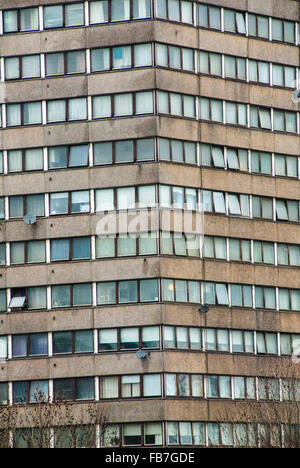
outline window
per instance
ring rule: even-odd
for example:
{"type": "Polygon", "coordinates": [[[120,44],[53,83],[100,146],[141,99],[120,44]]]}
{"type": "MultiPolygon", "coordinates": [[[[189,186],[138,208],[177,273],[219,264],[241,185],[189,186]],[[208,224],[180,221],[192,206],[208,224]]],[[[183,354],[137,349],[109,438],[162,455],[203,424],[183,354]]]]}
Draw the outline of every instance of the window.
{"type": "Polygon", "coordinates": [[[251,254],[250,241],[246,240],[232,239],[230,237],[229,242],[229,260],[232,261],[237,261],[250,262],[251,260],[251,254]]]}
{"type": "Polygon", "coordinates": [[[158,301],[158,284],[156,279],[154,280],[150,279],[148,280],[141,280],[121,281],[117,283],[117,292],[116,290],[116,282],[106,283],[97,283],[98,304],[101,305],[118,303],[145,302],[158,301]]]}
{"type": "Polygon", "coordinates": [[[254,333],[250,331],[234,330],[232,332],[232,350],[233,352],[242,353],[249,353],[253,354],[254,352],[254,333]]]}
{"type": "Polygon", "coordinates": [[[3,406],[8,405],[8,384],[6,383],[2,383],[1,381],[0,386],[0,406],[3,406]]]}
{"type": "Polygon", "coordinates": [[[24,8],[16,10],[3,10],[3,27],[4,33],[11,33],[21,31],[21,32],[30,31],[35,31],[39,29],[39,17],[38,8],[24,8]]]}
{"type": "Polygon", "coordinates": [[[250,59],[248,63],[249,65],[249,81],[252,82],[258,82],[264,84],[270,84],[270,64],[266,62],[251,60],[250,59]]]}
{"type": "Polygon", "coordinates": [[[165,396],[174,396],[185,397],[189,396],[196,397],[203,397],[203,376],[196,374],[191,375],[185,374],[166,374],[165,379],[165,396]]]}
{"type": "Polygon", "coordinates": [[[231,378],[228,376],[218,376],[208,375],[206,378],[206,387],[207,397],[210,398],[231,398],[231,378]]]}
{"type": "Polygon", "coordinates": [[[30,381],[32,382],[25,381],[13,382],[13,402],[19,404],[23,404],[43,402],[47,402],[49,397],[49,388],[48,381],[42,380],[40,381],[30,381]]]}
{"type": "Polygon", "coordinates": [[[279,379],[271,378],[259,378],[258,381],[258,398],[262,400],[280,400],[279,379]]]}
{"type": "Polygon", "coordinates": [[[228,193],[228,199],[229,215],[234,216],[238,216],[249,217],[250,215],[250,210],[249,197],[248,195],[236,194],[232,194],[228,193]]]}
{"type": "Polygon", "coordinates": [[[89,2],[90,18],[90,24],[99,24],[103,23],[108,22],[108,0],[101,0],[99,1],[93,1],[89,2]]]}
{"type": "Polygon", "coordinates": [[[76,354],[93,353],[94,349],[93,340],[93,331],[89,330],[82,330],[78,331],[53,332],[53,355],[64,354],[76,354]]]}
{"type": "Polygon", "coordinates": [[[33,56],[13,57],[5,58],[5,79],[10,80],[30,78],[38,78],[41,76],[40,63],[40,55],[31,55],[33,56]]]}
{"type": "Polygon", "coordinates": [[[283,155],[279,154],[275,154],[275,175],[277,176],[294,177],[298,177],[298,158],[293,156],[283,155]]]}
{"type": "Polygon", "coordinates": [[[263,197],[257,196],[252,196],[252,202],[253,218],[256,218],[273,219],[273,202],[272,198],[263,197]]]}
{"type": "Polygon", "coordinates": [[[13,172],[32,171],[43,170],[44,168],[43,152],[42,148],[22,150],[12,150],[8,151],[8,173],[13,172]]]}
{"type": "MultiPolygon", "coordinates": [[[[237,57],[229,56],[225,56],[225,78],[237,79],[242,80],[246,80],[246,59],[237,57]]],[[[243,106],[240,103],[239,106],[243,106]]]]}
{"type": "Polygon", "coordinates": [[[199,103],[200,101],[200,119],[206,120],[210,120],[223,123],[223,102],[220,100],[209,98],[200,98],[199,103]]]}
{"type": "Polygon", "coordinates": [[[269,19],[268,17],[260,16],[252,14],[248,14],[248,32],[249,36],[253,36],[258,37],[264,39],[269,39],[269,19]]]}
{"type": "Polygon", "coordinates": [[[65,285],[57,285],[53,286],[51,291],[52,295],[52,307],[55,308],[61,307],[80,306],[85,306],[92,305],[92,298],[91,283],[81,283],[83,284],[65,285]]]}
{"type": "Polygon", "coordinates": [[[89,191],[80,191],[76,192],[70,192],[50,194],[50,215],[54,215],[80,213],[86,213],[90,211],[90,196],[89,191]]]}
{"type": "Polygon", "coordinates": [[[128,424],[124,424],[123,427],[123,445],[125,446],[130,445],[134,446],[135,445],[141,445],[142,441],[142,436],[141,432],[142,428],[141,429],[141,424],[135,424],[132,423],[128,424]]]}
{"type": "Polygon", "coordinates": [[[33,103],[11,104],[6,104],[7,118],[7,125],[8,127],[12,126],[35,125],[42,123],[42,109],[41,102],[31,102],[33,103]]]}
{"type": "Polygon", "coordinates": [[[168,19],[171,21],[176,21],[180,22],[193,24],[193,3],[189,1],[185,1],[181,2],[178,0],[159,0],[156,5],[156,17],[161,18],[168,19]]]}
{"type": "Polygon", "coordinates": [[[176,93],[169,93],[161,91],[158,91],[158,113],[165,114],[169,114],[177,116],[181,116],[191,118],[195,118],[195,96],[184,95],[176,93]]]}
{"type": "Polygon", "coordinates": [[[280,221],[285,221],[298,222],[299,220],[299,203],[298,201],[288,200],[280,200],[276,199],[276,219],[280,221]]]}
{"type": "Polygon", "coordinates": [[[67,121],[87,120],[87,102],[86,98],[71,98],[66,100],[57,100],[47,101],[47,123],[55,123],[67,121]]]}
{"type": "Polygon", "coordinates": [[[219,76],[222,76],[222,55],[217,53],[207,52],[203,51],[199,51],[199,69],[200,73],[219,76]]]}
{"type": "Polygon", "coordinates": [[[269,288],[265,287],[255,286],[255,306],[256,308],[269,309],[276,309],[275,288],[269,288]]]}
{"type": "Polygon", "coordinates": [[[45,58],[46,64],[46,76],[62,75],[67,74],[73,74],[86,73],[85,56],[86,58],[85,51],[74,51],[65,53],[63,52],[46,54],[45,58]]]}
{"type": "Polygon", "coordinates": [[[268,242],[254,241],[253,245],[254,257],[254,262],[257,263],[261,263],[274,264],[275,262],[274,248],[274,244],[268,242]]]}
{"type": "Polygon", "coordinates": [[[18,357],[39,356],[48,355],[48,337],[47,333],[39,333],[41,334],[19,335],[12,335],[12,354],[13,358],[18,357]]]}
{"type": "MultiPolygon", "coordinates": [[[[8,340],[7,336],[0,336],[0,359],[7,359],[8,355],[8,340]]],[[[1,394],[1,389],[0,392],[1,394]]],[[[0,404],[1,406],[1,401],[0,404]]],[[[0,398],[1,400],[1,396],[0,398]]]]}
{"type": "Polygon", "coordinates": [[[196,150],[196,143],[190,142],[185,142],[177,140],[173,140],[162,138],[158,138],[158,151],[160,160],[168,161],[172,161],[178,163],[195,164],[197,163],[196,150]]]}
{"type": "Polygon", "coordinates": [[[91,242],[89,237],[82,237],[84,238],[63,239],[59,239],[51,240],[51,261],[63,261],[76,260],[91,259],[91,242]]]}
{"type": "Polygon", "coordinates": [[[294,44],[295,42],[295,23],[290,21],[286,21],[278,19],[272,18],[272,40],[274,41],[278,41],[290,43],[294,44]]]}
{"type": "Polygon", "coordinates": [[[205,258],[213,258],[217,259],[226,260],[227,256],[226,251],[226,240],[225,238],[217,237],[205,236],[204,239],[204,249],[203,254],[205,258]]]}
{"type": "Polygon", "coordinates": [[[272,65],[273,81],[273,86],[276,86],[292,88],[294,87],[294,83],[296,79],[296,68],[294,67],[275,64],[272,65]]]}
{"type": "Polygon", "coordinates": [[[226,123],[228,124],[241,125],[247,125],[247,108],[246,104],[242,104],[229,102],[226,102],[226,123]]]}
{"type": "Polygon", "coordinates": [[[283,265],[300,266],[300,247],[296,245],[280,244],[278,242],[277,247],[277,259],[278,265],[283,265]]]}
{"type": "Polygon", "coordinates": [[[205,349],[208,351],[215,351],[228,352],[230,351],[229,336],[229,331],[227,330],[217,329],[206,329],[205,332],[205,349]]]}
{"type": "Polygon", "coordinates": [[[42,263],[46,261],[46,250],[45,241],[29,241],[25,242],[10,242],[10,262],[13,266],[13,264],[33,263],[42,263]]]}
{"type": "Polygon", "coordinates": [[[204,282],[204,303],[210,304],[225,305],[229,305],[228,293],[227,289],[227,285],[223,284],[215,283],[210,283],[206,282],[205,284],[204,282]]]}
{"type": "Polygon", "coordinates": [[[210,6],[202,4],[198,4],[198,25],[202,27],[207,28],[221,30],[221,8],[217,7],[210,6]]]}
{"type": "Polygon", "coordinates": [[[74,3],[74,4],[51,6],[44,6],[44,25],[45,29],[77,26],[84,25],[84,3],[74,3]]]}
{"type": "Polygon", "coordinates": [[[34,215],[40,217],[45,216],[44,198],[44,194],[40,195],[27,195],[13,196],[9,197],[9,208],[10,218],[18,218],[22,217],[26,214],[34,215]]]}
{"type": "Polygon", "coordinates": [[[272,175],[272,154],[270,153],[263,152],[251,151],[251,171],[259,173],[272,175]]]}
{"type": "Polygon", "coordinates": [[[271,130],[271,111],[270,109],[252,106],[250,106],[250,126],[254,128],[258,128],[271,130]]]}
{"type": "Polygon", "coordinates": [[[219,213],[222,214],[226,214],[225,199],[225,194],[222,192],[215,192],[204,190],[202,192],[202,197],[203,201],[204,211],[211,212],[219,213]]]}
{"type": "Polygon", "coordinates": [[[0,289],[0,312],[6,312],[7,307],[6,290],[4,289],[0,289]]]}
{"type": "Polygon", "coordinates": [[[84,378],[62,379],[54,379],[54,401],[77,401],[94,400],[95,398],[94,379],[95,378],[91,377],[84,378]]]}
{"type": "Polygon", "coordinates": [[[230,285],[231,295],[231,306],[236,307],[251,307],[253,306],[252,301],[252,287],[247,285],[232,284],[230,285]]]}
{"type": "Polygon", "coordinates": [[[224,9],[224,31],[229,32],[231,32],[241,34],[246,34],[245,14],[237,11],[230,10],[224,9]]]}
{"type": "MultiPolygon", "coordinates": [[[[9,308],[13,311],[17,311],[25,309],[47,309],[47,287],[32,287],[30,288],[11,288],[11,299],[9,303],[9,308]]],[[[4,297],[3,299],[3,308],[4,306],[4,297]]]]}
{"type": "Polygon", "coordinates": [[[273,114],[274,126],[274,131],[286,132],[293,133],[297,133],[297,113],[295,112],[282,111],[275,109],[274,110],[273,114]]]}
{"type": "Polygon", "coordinates": [[[233,377],[234,393],[234,398],[237,399],[255,399],[256,397],[256,391],[255,378],[251,377],[235,377],[237,376],[233,377]]]}
{"type": "Polygon", "coordinates": [[[5,266],[6,264],[6,244],[4,243],[0,243],[0,266],[5,266]]]}
{"type": "Polygon", "coordinates": [[[156,48],[156,65],[160,66],[189,71],[194,71],[194,53],[193,49],[184,48],[175,46],[171,46],[164,44],[157,43],[156,48]]]}

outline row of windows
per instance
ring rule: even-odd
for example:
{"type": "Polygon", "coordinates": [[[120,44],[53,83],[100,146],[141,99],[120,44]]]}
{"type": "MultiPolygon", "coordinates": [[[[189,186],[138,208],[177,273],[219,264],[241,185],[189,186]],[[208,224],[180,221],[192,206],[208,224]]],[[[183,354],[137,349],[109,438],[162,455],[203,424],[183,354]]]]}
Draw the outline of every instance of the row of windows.
{"type": "Polygon", "coordinates": [[[157,255],[160,253],[164,255],[180,255],[194,257],[200,257],[200,237],[195,235],[187,235],[179,233],[161,233],[159,237],[155,232],[153,233],[144,233],[140,235],[120,235],[117,237],[85,237],[44,240],[13,242],[5,244],[0,244],[0,265],[14,265],[30,263],[39,263],[78,260],[87,260],[99,258],[108,258],[143,255],[157,255]]]}
{"type": "Polygon", "coordinates": [[[300,342],[300,334],[239,330],[170,326],[166,325],[162,327],[158,326],[133,327],[92,330],[63,331],[48,333],[39,333],[16,335],[0,336],[0,359],[9,359],[46,356],[56,356],[63,355],[134,351],[140,349],[150,350],[171,349],[231,353],[243,353],[261,355],[271,355],[290,356],[299,352],[300,342]]]}
{"type": "Polygon", "coordinates": [[[152,185],[113,188],[44,194],[26,195],[19,195],[0,198],[0,219],[14,219],[21,218],[27,213],[40,217],[60,215],[90,213],[117,210],[124,210],[161,207],[161,208],[174,209],[199,210],[201,197],[204,212],[249,218],[258,218],[277,221],[299,222],[299,201],[235,193],[219,192],[184,187],[156,184],[152,185]]]}
{"type": "Polygon", "coordinates": [[[84,97],[53,100],[40,102],[21,103],[2,105],[3,125],[4,128],[18,126],[50,124],[64,122],[70,122],[95,119],[118,117],[127,116],[149,114],[153,114],[154,110],[153,91],[148,91],[97,96],[90,98],[84,97]]]}
{"type": "Polygon", "coordinates": [[[210,166],[227,170],[243,171],[278,177],[299,177],[299,162],[297,157],[288,155],[254,150],[248,150],[240,148],[232,148],[202,143],[200,146],[200,157],[201,165],[206,166],[210,166]]]}
{"type": "MultiPolygon", "coordinates": [[[[68,238],[4,243],[0,243],[0,266],[53,262],[87,260],[145,255],[169,255],[195,257],[201,257],[201,238],[197,235],[191,235],[179,233],[154,232],[135,235],[119,235],[115,237],[88,237],[68,238]]],[[[287,266],[300,266],[300,246],[296,244],[287,244],[244,239],[220,237],[216,236],[204,236],[203,253],[202,258],[230,261],[287,266]]]]}
{"type": "Polygon", "coordinates": [[[37,403],[43,401],[79,401],[132,398],[163,397],[176,397],[213,399],[254,400],[300,401],[300,380],[243,376],[166,373],[158,374],[127,375],[55,379],[51,381],[46,380],[34,381],[21,381],[9,383],[0,383],[0,394],[4,398],[0,400],[0,405],[37,403]],[[12,386],[12,399],[10,403],[9,395],[12,386]]]}
{"type": "Polygon", "coordinates": [[[148,43],[144,44],[130,45],[71,51],[3,58],[4,64],[2,80],[11,80],[35,78],[41,78],[64,75],[88,73],[148,66],[160,66],[178,70],[203,73],[230,79],[236,79],[251,82],[256,82],[272,86],[294,88],[300,71],[297,67],[249,59],[212,52],[194,50],[194,49],[159,43],[148,43]]]}
{"type": "Polygon", "coordinates": [[[60,285],[4,289],[0,290],[0,312],[12,311],[33,310],[57,308],[114,305],[119,304],[155,302],[170,302],[198,304],[202,303],[225,306],[288,311],[300,311],[300,289],[295,289],[227,283],[202,282],[193,280],[171,279],[163,278],[159,279],[147,279],[120,281],[110,281],[94,283],[80,283],[68,285],[60,285]]]}
{"type": "Polygon", "coordinates": [[[65,122],[72,122],[97,119],[144,115],[151,114],[159,114],[211,121],[226,125],[236,125],[256,129],[299,134],[299,112],[263,107],[247,104],[216,99],[162,91],[151,91],[84,97],[24,103],[2,104],[2,127],[6,128],[18,126],[50,124],[65,122]]]}
{"type": "Polygon", "coordinates": [[[202,190],[203,200],[203,208],[205,212],[210,213],[224,214],[230,216],[239,216],[239,217],[263,219],[277,221],[299,222],[299,202],[295,200],[277,199],[270,197],[266,197],[255,195],[236,194],[224,192],[218,192],[207,190],[202,190]]]}
{"type": "Polygon", "coordinates": [[[288,177],[299,178],[299,158],[296,156],[215,145],[165,138],[145,138],[141,139],[122,140],[93,143],[66,145],[39,148],[17,149],[0,151],[0,173],[6,174],[29,171],[55,170],[68,168],[89,167],[114,164],[156,161],[171,161],[175,163],[180,163],[211,167],[227,170],[242,171],[280,177],[288,177]]]}
{"type": "MultiPolygon", "coordinates": [[[[98,426],[67,426],[55,427],[42,432],[44,440],[49,441],[49,448],[90,448],[132,446],[195,446],[224,447],[297,447],[299,435],[299,425],[290,425],[246,423],[192,422],[180,422],[161,422],[110,424],[103,430],[98,426]]],[[[39,429],[14,429],[12,434],[3,434],[4,445],[16,448],[40,448],[41,433],[39,429]]]]}
{"type": "Polygon", "coordinates": [[[251,59],[247,59],[242,57],[231,56],[213,52],[199,51],[199,72],[215,76],[219,76],[226,79],[233,79],[273,86],[277,86],[291,88],[295,88],[299,71],[296,67],[251,59]]]}
{"type": "Polygon", "coordinates": [[[238,261],[256,263],[262,263],[279,266],[300,266],[300,246],[296,244],[290,244],[267,242],[257,240],[253,240],[208,236],[204,236],[204,244],[203,257],[205,258],[232,261],[238,261]]]}
{"type": "Polygon", "coordinates": [[[295,22],[224,8],[183,0],[155,0],[154,15],[152,14],[151,0],[101,0],[62,5],[49,6],[21,9],[3,10],[3,34],[9,33],[41,30],[45,29],[80,26],[85,26],[110,22],[127,21],[154,17],[220,31],[274,41],[285,42],[289,44],[299,44],[299,24],[295,22]]]}

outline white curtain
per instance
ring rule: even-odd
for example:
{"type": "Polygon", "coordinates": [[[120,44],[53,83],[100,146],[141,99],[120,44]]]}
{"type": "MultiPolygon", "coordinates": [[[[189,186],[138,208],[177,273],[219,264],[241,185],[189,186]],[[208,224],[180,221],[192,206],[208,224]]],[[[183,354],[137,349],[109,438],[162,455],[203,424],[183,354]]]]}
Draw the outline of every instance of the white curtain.
{"type": "Polygon", "coordinates": [[[114,257],[115,255],[115,239],[111,237],[98,237],[96,240],[96,258],[114,257]]]}
{"type": "Polygon", "coordinates": [[[159,374],[145,374],[144,377],[144,397],[151,396],[161,396],[162,392],[161,391],[161,375],[159,374]]]}
{"type": "Polygon", "coordinates": [[[66,101],[64,100],[56,100],[52,101],[47,102],[47,121],[50,122],[54,122],[65,121],[66,119],[66,101]]]}
{"type": "Polygon", "coordinates": [[[18,22],[17,11],[15,10],[7,10],[3,12],[4,16],[4,32],[14,32],[18,30],[18,22]]]}
{"type": "Polygon", "coordinates": [[[71,26],[82,25],[84,24],[84,3],[77,3],[69,5],[65,5],[65,18],[66,16],[65,22],[67,27],[71,26]]]}
{"type": "Polygon", "coordinates": [[[20,27],[21,31],[38,30],[39,28],[39,13],[38,8],[24,8],[20,10],[20,27]]]}
{"type": "Polygon", "coordinates": [[[136,114],[149,114],[153,113],[153,95],[152,91],[146,91],[144,92],[137,92],[135,96],[136,98],[136,114]]]}
{"type": "Polygon", "coordinates": [[[21,125],[21,105],[19,104],[9,104],[6,106],[7,114],[7,125],[10,126],[17,126],[21,125]]]}
{"type": "Polygon", "coordinates": [[[113,50],[113,67],[114,69],[125,68],[130,68],[131,66],[131,46],[124,46],[122,47],[114,47],[113,50]]]}
{"type": "Polygon", "coordinates": [[[167,45],[161,44],[156,44],[156,59],[157,65],[164,66],[168,66],[168,52],[167,45]]]}
{"type": "Polygon", "coordinates": [[[117,21],[129,20],[130,18],[130,0],[111,0],[111,20],[112,22],[117,21]]]}
{"type": "Polygon", "coordinates": [[[98,96],[93,98],[93,118],[100,118],[111,117],[111,96],[107,95],[109,96],[98,96]]]}
{"type": "Polygon", "coordinates": [[[146,66],[150,66],[152,63],[152,48],[151,44],[144,44],[140,45],[135,45],[134,48],[134,66],[137,67],[146,66]]]}
{"type": "Polygon", "coordinates": [[[29,241],[27,246],[28,250],[28,263],[43,262],[45,262],[45,241],[29,241]]]}
{"type": "Polygon", "coordinates": [[[133,97],[132,93],[126,93],[122,94],[118,94],[114,95],[114,115],[117,116],[123,116],[132,115],[133,111],[133,97]]]}
{"type": "Polygon", "coordinates": [[[118,188],[117,191],[117,208],[118,210],[123,209],[130,209],[135,207],[135,187],[125,187],[123,188],[118,188]]]}
{"type": "Polygon", "coordinates": [[[203,397],[203,379],[202,375],[192,375],[192,396],[195,397],[203,397]]]}
{"type": "Polygon", "coordinates": [[[75,98],[77,99],[72,98],[74,99],[69,99],[69,117],[68,115],[69,120],[86,120],[87,118],[87,103],[86,98],[75,98]]]}
{"type": "Polygon", "coordinates": [[[91,64],[92,70],[93,72],[97,71],[108,70],[110,69],[110,52],[109,48],[102,48],[100,49],[96,49],[91,51],[91,64]]]}
{"type": "Polygon", "coordinates": [[[32,214],[38,216],[44,216],[45,210],[45,196],[43,195],[28,195],[26,198],[26,213],[24,214],[32,214]]]}
{"type": "Polygon", "coordinates": [[[46,287],[37,287],[33,288],[28,288],[28,308],[31,309],[45,309],[47,305],[47,298],[46,296],[47,292],[46,287]]]}
{"type": "Polygon", "coordinates": [[[0,358],[2,359],[6,359],[7,357],[7,337],[5,336],[0,336],[0,358]]]}
{"type": "Polygon", "coordinates": [[[140,396],[140,376],[138,375],[131,375],[127,376],[122,376],[122,397],[125,398],[139,397],[140,396]]]}
{"type": "Polygon", "coordinates": [[[46,74],[47,76],[56,75],[63,75],[64,73],[64,53],[49,53],[51,54],[46,54],[46,74]]]}
{"type": "Polygon", "coordinates": [[[25,170],[31,171],[32,170],[42,170],[44,166],[43,155],[43,151],[40,147],[39,149],[34,149],[26,150],[25,153],[25,170]]]}
{"type": "Polygon", "coordinates": [[[35,102],[33,103],[26,103],[23,105],[24,117],[24,124],[38,124],[42,122],[42,109],[41,102],[35,102]]]}
{"type": "Polygon", "coordinates": [[[40,57],[39,55],[35,55],[33,56],[26,56],[22,58],[22,77],[24,78],[39,77],[40,75],[40,57]]]}
{"type": "Polygon", "coordinates": [[[156,186],[154,185],[145,185],[147,186],[142,186],[138,187],[138,202],[140,207],[150,207],[155,206],[156,202],[156,186]]]}
{"type": "Polygon", "coordinates": [[[142,338],[143,346],[147,346],[151,347],[155,346],[159,346],[160,338],[160,334],[159,327],[143,327],[142,332],[142,338]]]}
{"type": "Polygon", "coordinates": [[[22,151],[20,150],[12,150],[8,152],[8,168],[9,172],[18,172],[23,170],[22,165],[22,151]]]}
{"type": "Polygon", "coordinates": [[[118,377],[103,377],[101,380],[101,398],[118,398],[119,396],[119,392],[118,377]]]}
{"type": "Polygon", "coordinates": [[[5,78],[6,80],[13,79],[17,79],[20,77],[20,73],[19,58],[11,57],[13,58],[6,58],[5,61],[5,78]]]}
{"type": "Polygon", "coordinates": [[[96,191],[96,211],[100,211],[113,210],[114,208],[114,190],[112,189],[102,189],[96,191]]]}
{"type": "Polygon", "coordinates": [[[110,345],[106,347],[116,347],[118,341],[117,334],[117,330],[115,329],[111,329],[105,330],[105,329],[99,331],[99,344],[102,345],[110,345]]]}
{"type": "Polygon", "coordinates": [[[150,438],[151,442],[149,442],[153,445],[161,445],[162,443],[162,427],[161,423],[146,423],[144,427],[145,428],[144,433],[145,431],[145,443],[149,445],[148,438],[150,438]]]}
{"type": "Polygon", "coordinates": [[[172,115],[181,115],[183,114],[182,103],[182,98],[180,94],[170,93],[170,101],[171,111],[170,111],[172,115]]]}
{"type": "Polygon", "coordinates": [[[93,1],[89,3],[90,13],[90,23],[92,24],[99,23],[103,23],[108,21],[108,2],[109,1],[106,0],[102,1],[93,1]]]}

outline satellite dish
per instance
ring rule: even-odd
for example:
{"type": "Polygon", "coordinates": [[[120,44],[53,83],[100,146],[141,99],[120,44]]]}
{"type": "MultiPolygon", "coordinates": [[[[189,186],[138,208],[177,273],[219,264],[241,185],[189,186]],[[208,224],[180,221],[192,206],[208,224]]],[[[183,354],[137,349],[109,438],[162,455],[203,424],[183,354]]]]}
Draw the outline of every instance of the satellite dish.
{"type": "Polygon", "coordinates": [[[144,351],[140,349],[140,351],[139,349],[136,353],[136,356],[140,359],[145,359],[147,355],[146,355],[145,351],[144,351]]]}
{"type": "Polygon", "coordinates": [[[209,306],[206,304],[202,304],[200,308],[199,309],[198,308],[199,312],[206,313],[209,311],[209,306]]]}
{"type": "Polygon", "coordinates": [[[299,103],[300,97],[300,88],[296,89],[293,93],[292,99],[294,103],[299,103]]]}
{"type": "Polygon", "coordinates": [[[34,215],[28,214],[24,216],[23,220],[26,224],[31,225],[35,224],[36,222],[36,216],[34,215]]]}

